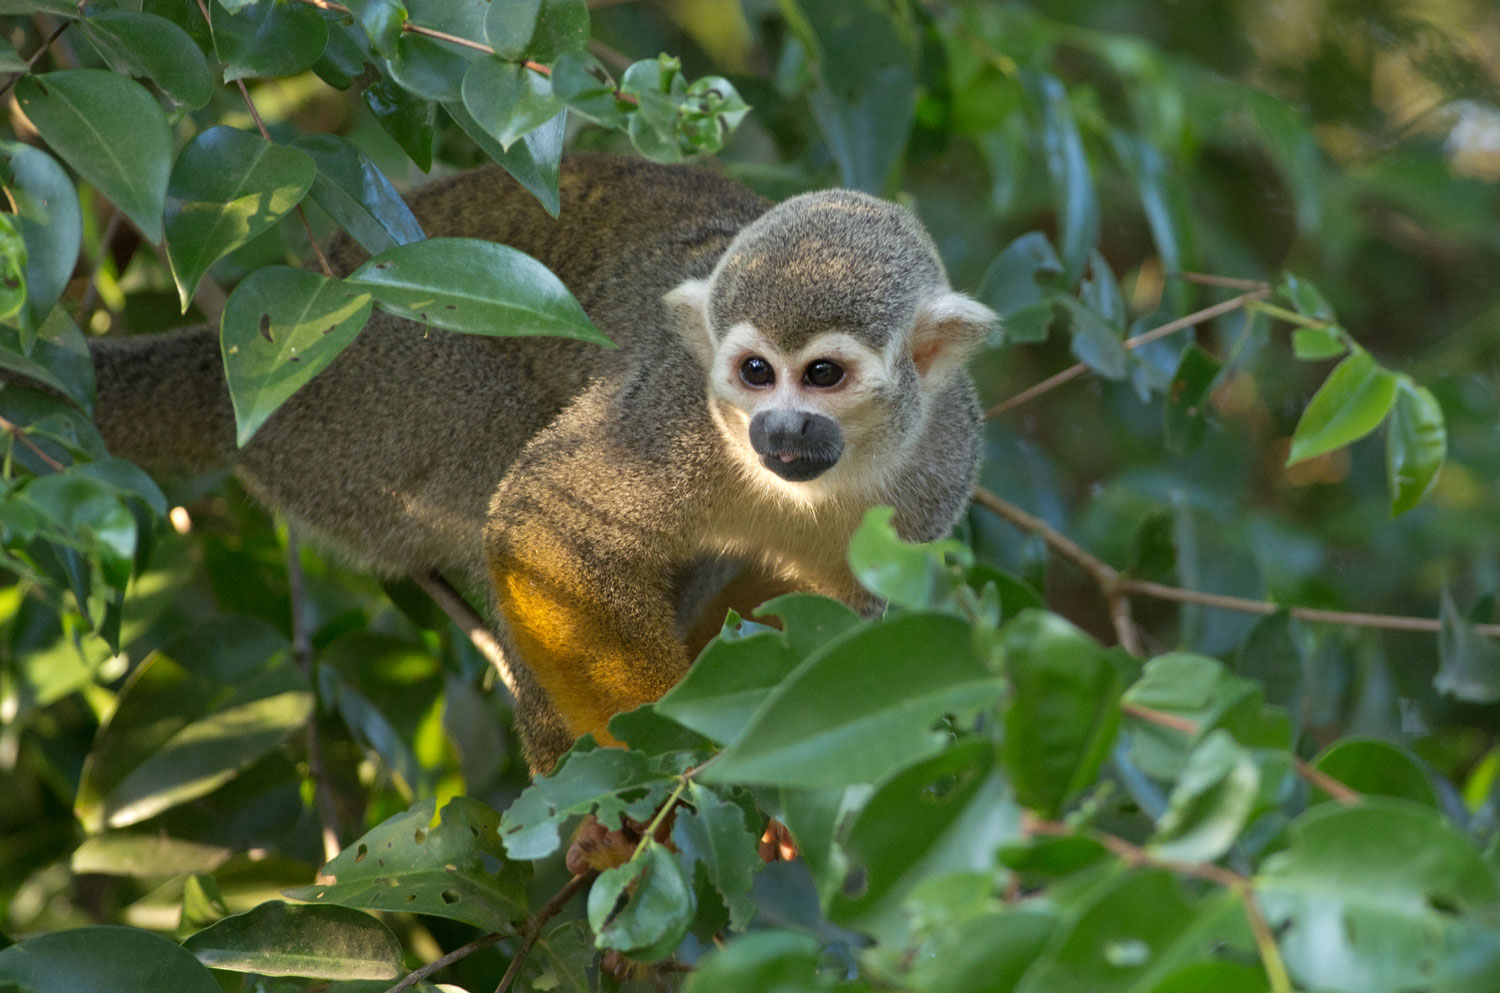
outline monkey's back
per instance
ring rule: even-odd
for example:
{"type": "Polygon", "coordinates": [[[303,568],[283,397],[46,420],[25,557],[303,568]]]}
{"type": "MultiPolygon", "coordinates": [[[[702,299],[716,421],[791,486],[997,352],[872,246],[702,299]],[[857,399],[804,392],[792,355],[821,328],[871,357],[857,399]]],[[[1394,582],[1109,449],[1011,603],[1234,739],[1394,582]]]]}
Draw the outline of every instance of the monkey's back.
{"type": "MultiPolygon", "coordinates": [[[[543,262],[569,286],[593,321],[621,348],[613,350],[562,338],[499,338],[436,331],[378,312],[352,345],[272,416],[246,448],[233,453],[233,420],[217,362],[216,328],[176,336],[186,382],[171,383],[159,363],[161,344],[129,339],[100,348],[100,424],[113,448],[150,464],[154,448],[167,453],[196,436],[195,452],[212,449],[228,454],[255,497],[285,512],[308,533],[367,568],[394,575],[441,568],[480,582],[484,574],[482,532],[489,495],[524,445],[591,382],[626,371],[642,358],[684,348],[664,319],[661,296],[684,279],[706,276],[737,230],[770,206],[744,188],[704,169],[592,157],[565,162],[560,179],[561,213],[556,220],[497,166],[471,170],[420,188],[407,198],[428,237],[469,237],[510,244],[543,262]],[[145,391],[191,391],[200,410],[186,424],[143,426],[140,407],[145,391]]],[[[338,237],[328,251],[335,269],[347,274],[365,255],[346,235],[338,237]]]]}

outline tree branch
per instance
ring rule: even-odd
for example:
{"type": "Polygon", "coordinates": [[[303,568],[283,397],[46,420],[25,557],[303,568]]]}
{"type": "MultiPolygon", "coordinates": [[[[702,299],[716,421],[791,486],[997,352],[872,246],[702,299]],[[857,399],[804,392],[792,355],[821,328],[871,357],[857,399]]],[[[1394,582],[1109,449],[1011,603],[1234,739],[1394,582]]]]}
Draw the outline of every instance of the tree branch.
{"type": "Polygon", "coordinates": [[[510,936],[504,933],[495,933],[478,938],[413,971],[385,991],[385,993],[401,993],[450,965],[465,958],[510,936]]]}
{"type": "Polygon", "coordinates": [[[44,463],[56,472],[64,472],[66,467],[37,445],[26,433],[23,429],[5,417],[0,416],[0,429],[5,431],[40,458],[44,463]]]}
{"type": "Polygon", "coordinates": [[[539,936],[543,926],[563,908],[570,899],[594,878],[595,873],[584,873],[575,876],[534,915],[528,923],[521,944],[496,989],[494,993],[505,993],[517,976],[523,963],[539,936]]]}
{"type": "MultiPolygon", "coordinates": [[[[325,862],[331,862],[342,849],[339,833],[339,817],[332,781],[323,762],[317,724],[317,706],[306,720],[306,733],[309,775],[312,783],[314,800],[319,817],[325,862]]],[[[313,653],[307,622],[305,577],[301,565],[299,544],[294,530],[289,523],[286,558],[292,630],[291,652],[294,660],[304,672],[310,684],[314,686],[313,653]]]]}
{"type": "Polygon", "coordinates": [[[72,22],[67,19],[61,24],[55,28],[28,59],[26,69],[21,72],[15,73],[0,86],[0,97],[4,96],[22,77],[30,73],[34,66],[72,22]]]}
{"type": "Polygon", "coordinates": [[[413,576],[414,580],[465,634],[475,648],[496,670],[513,702],[518,700],[517,684],[513,670],[505,655],[504,650],[479,614],[473,610],[454,587],[437,572],[413,576]]]}

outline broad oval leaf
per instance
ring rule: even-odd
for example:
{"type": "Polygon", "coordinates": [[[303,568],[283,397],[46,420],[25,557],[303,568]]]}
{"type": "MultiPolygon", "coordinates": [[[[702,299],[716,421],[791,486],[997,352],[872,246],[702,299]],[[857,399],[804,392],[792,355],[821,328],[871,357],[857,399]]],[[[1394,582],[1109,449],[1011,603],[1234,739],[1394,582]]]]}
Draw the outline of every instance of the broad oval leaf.
{"type": "Polygon", "coordinates": [[[1190,754],[1182,776],[1173,788],[1166,813],[1158,820],[1157,833],[1149,849],[1159,858],[1183,862],[1211,862],[1223,855],[1239,838],[1255,808],[1261,785],[1260,771],[1247,750],[1238,745],[1227,731],[1219,729],[1206,736],[1190,754]]]}
{"type": "Polygon", "coordinates": [[[560,843],[559,826],[574,816],[592,813],[609,829],[621,827],[623,817],[646,821],[667,792],[673,778],[652,766],[643,752],[593,746],[588,738],[565,754],[553,771],[536,779],[504,813],[498,831],[512,859],[537,859],[554,852],[560,843]]]}
{"type": "Polygon", "coordinates": [[[38,331],[28,354],[22,350],[21,333],[18,328],[0,325],[0,367],[43,383],[69,399],[85,412],[92,414],[95,391],[94,367],[87,343],[81,331],[63,308],[54,308],[50,316],[38,331]]]}
{"type": "Polygon", "coordinates": [[[709,781],[818,787],[874,781],[897,767],[937,751],[943,742],[931,729],[943,714],[987,706],[1000,696],[1003,687],[972,650],[970,626],[958,618],[942,614],[912,613],[856,630],[823,646],[786,678],[751,719],[739,738],[701,773],[709,781]]]}
{"type": "Polygon", "coordinates": [[[151,79],[172,102],[188,110],[196,110],[206,105],[212,96],[213,80],[203,54],[189,34],[166,18],[153,14],[127,10],[104,10],[81,21],[87,36],[116,72],[151,79]]]}
{"type": "Polygon", "coordinates": [[[171,157],[172,142],[166,119],[155,99],[132,79],[105,70],[77,69],[24,77],[16,86],[17,101],[45,140],[68,164],[126,214],[149,241],[160,242],[171,157]]]}
{"type": "MultiPolygon", "coordinates": [[[[1371,738],[1349,737],[1336,742],[1323,751],[1313,763],[1315,768],[1356,791],[1364,794],[1405,799],[1432,808],[1439,808],[1439,800],[1430,775],[1418,757],[1405,747],[1394,743],[1371,738]]],[[[1309,802],[1321,802],[1331,798],[1314,785],[1309,802]]]]}
{"type": "Polygon", "coordinates": [[[293,75],[312,66],[323,52],[328,40],[328,23],[315,7],[303,3],[261,2],[251,4],[237,13],[227,13],[221,3],[210,3],[215,50],[224,66],[224,79],[226,83],[245,78],[263,78],[293,75]]]}
{"type": "Polygon", "coordinates": [[[474,118],[456,96],[443,104],[445,110],[471,139],[539,200],[548,213],[556,218],[560,212],[559,175],[567,111],[561,112],[549,122],[527,133],[520,142],[505,150],[474,118]]]}
{"type": "Polygon", "coordinates": [[[425,236],[409,207],[386,176],[368,155],[350,143],[334,135],[310,135],[295,140],[291,145],[313,157],[316,173],[310,192],[315,202],[337,222],[370,254],[376,254],[394,246],[422,240],[425,236]]]}
{"type": "Polygon", "coordinates": [[[1320,455],[1352,443],[1374,430],[1386,416],[1395,401],[1398,377],[1380,367],[1367,351],[1360,350],[1351,354],[1336,367],[1309,403],[1294,431],[1287,465],[1320,455]]]}
{"type": "Polygon", "coordinates": [[[581,51],[589,39],[590,21],[586,0],[512,0],[499,6],[490,3],[485,20],[486,38],[501,58],[514,61],[530,59],[550,64],[564,53],[581,51]]]}
{"type": "Polygon", "coordinates": [[[336,905],[302,906],[275,900],[260,904],[252,910],[223,919],[188,937],[181,946],[210,968],[273,976],[290,976],[342,980],[392,980],[402,975],[400,943],[386,926],[367,913],[336,905]]]}
{"type": "Polygon", "coordinates": [[[176,876],[187,873],[208,873],[223,864],[233,853],[229,848],[189,841],[150,832],[109,831],[89,836],[73,853],[69,865],[74,873],[93,873],[143,878],[176,876]]]}
{"type": "Polygon", "coordinates": [[[1414,508],[1431,489],[1446,457],[1447,435],[1443,412],[1432,392],[1403,376],[1399,378],[1387,436],[1387,470],[1393,517],[1414,508]]]}
{"type": "Polygon", "coordinates": [[[260,137],[231,127],[216,126],[198,135],[183,148],[172,170],[167,208],[166,233],[168,254],[184,314],[200,279],[216,261],[274,224],[300,202],[315,178],[314,160],[299,150],[273,145],[260,137]]]}
{"type": "Polygon", "coordinates": [[[17,207],[16,218],[25,244],[24,287],[27,301],[20,314],[21,344],[29,355],[38,328],[49,318],[77,264],[82,235],[82,216],[78,197],[71,178],[48,154],[18,142],[0,142],[0,176],[17,207]]]}
{"type": "Polygon", "coordinates": [[[639,961],[651,962],[670,955],[685,936],[695,909],[693,890],[673,852],[652,838],[638,857],[624,865],[602,872],[591,888],[588,901],[589,922],[596,934],[596,947],[622,951],[639,961]]]}
{"type": "Polygon", "coordinates": [[[504,245],[471,239],[437,238],[395,247],[367,261],[348,277],[349,284],[369,292],[384,311],[449,330],[494,336],[551,335],[610,345],[560,280],[539,262],[524,253],[504,245]]]}
{"type": "Polygon", "coordinates": [[[372,311],[371,295],[314,272],[271,265],[255,271],[234,289],[227,301],[221,320],[221,344],[227,383],[235,413],[238,445],[244,446],[277,408],[338,356],[364,328],[372,311]]]}
{"type": "Polygon", "coordinates": [[[415,164],[425,173],[431,168],[435,117],[435,108],[432,103],[410,93],[392,81],[383,77],[362,91],[362,99],[384,131],[397,142],[415,164]]]}
{"type": "Polygon", "coordinates": [[[96,926],[38,935],[0,951],[0,988],[14,984],[29,993],[219,993],[220,987],[209,970],[173,941],[134,927],[96,926]]]}
{"type": "Polygon", "coordinates": [[[471,63],[464,77],[461,89],[463,103],[477,123],[508,152],[513,144],[523,136],[556,116],[563,108],[562,102],[554,96],[549,78],[517,63],[486,56],[471,63]]]}

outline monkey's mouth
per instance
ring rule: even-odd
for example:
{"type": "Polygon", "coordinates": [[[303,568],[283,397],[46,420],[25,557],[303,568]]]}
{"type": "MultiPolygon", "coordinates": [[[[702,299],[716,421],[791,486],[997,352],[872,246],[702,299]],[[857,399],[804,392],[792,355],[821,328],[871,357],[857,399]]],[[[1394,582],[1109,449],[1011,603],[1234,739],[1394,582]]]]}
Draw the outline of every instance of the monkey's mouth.
{"type": "Polygon", "coordinates": [[[809,481],[823,474],[837,462],[838,456],[826,457],[816,454],[803,453],[788,451],[772,451],[761,455],[761,463],[769,470],[785,480],[796,482],[809,481]]]}

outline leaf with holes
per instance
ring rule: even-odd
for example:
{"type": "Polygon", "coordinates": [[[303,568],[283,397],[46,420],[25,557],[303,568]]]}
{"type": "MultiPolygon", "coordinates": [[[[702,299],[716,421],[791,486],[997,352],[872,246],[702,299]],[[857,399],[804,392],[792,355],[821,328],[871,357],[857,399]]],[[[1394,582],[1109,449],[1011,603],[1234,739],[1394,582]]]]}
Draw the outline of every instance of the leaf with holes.
{"type": "Polygon", "coordinates": [[[525,889],[531,867],[507,859],[498,834],[499,815],[485,804],[469,798],[455,797],[438,811],[436,799],[427,799],[377,825],[325,866],[320,877],[332,882],[286,890],[286,895],[294,899],[363,909],[414,912],[465,922],[488,932],[503,931],[529,912],[525,889]]]}
{"type": "Polygon", "coordinates": [[[238,285],[228,298],[221,320],[221,344],[227,384],[235,412],[238,445],[244,446],[280,405],[337,357],[363,329],[373,309],[370,294],[310,271],[270,265],[257,270],[238,285]]]}
{"type": "Polygon", "coordinates": [[[718,890],[730,914],[730,926],[737,931],[744,929],[755,912],[750,896],[754,873],[763,867],[757,851],[757,833],[750,830],[746,823],[744,809],[732,802],[726,801],[702,785],[693,782],[688,789],[684,805],[677,813],[672,836],[690,870],[694,862],[701,862],[706,871],[709,882],[718,890]]]}
{"type": "Polygon", "coordinates": [[[167,250],[184,314],[199,281],[214,262],[273,225],[300,202],[316,178],[313,159],[299,150],[273,145],[257,135],[218,125],[198,135],[183,148],[172,171],[166,219],[167,250]]]}
{"type": "Polygon", "coordinates": [[[554,852],[560,844],[559,829],[564,820],[594,812],[602,824],[611,829],[620,827],[622,816],[640,821],[647,820],[667,793],[674,778],[654,768],[646,755],[637,751],[598,748],[587,738],[567,753],[552,772],[536,779],[504,813],[498,830],[512,859],[538,859],[554,852]]]}
{"type": "Polygon", "coordinates": [[[126,77],[101,69],[76,69],[24,77],[16,86],[17,102],[52,149],[133,221],[149,241],[160,242],[172,147],[167,121],[158,103],[143,87],[126,77]]]}
{"type": "Polygon", "coordinates": [[[1368,353],[1361,350],[1351,354],[1336,367],[1309,403],[1294,431],[1287,465],[1320,455],[1347,445],[1367,435],[1378,426],[1395,403],[1398,377],[1380,367],[1368,353]]]}
{"type": "Polygon", "coordinates": [[[540,262],[513,248],[492,242],[458,238],[435,238],[393,248],[367,261],[348,277],[349,285],[369,292],[382,310],[449,330],[491,336],[552,335],[610,345],[560,280],[540,262]]]}
{"type": "Polygon", "coordinates": [[[639,961],[652,962],[670,955],[682,940],[693,917],[695,904],[693,890],[680,864],[669,849],[654,840],[648,840],[642,853],[627,864],[602,872],[591,888],[588,901],[588,919],[596,934],[595,943],[598,948],[618,950],[639,961]]]}
{"type": "Polygon", "coordinates": [[[297,906],[274,900],[267,901],[246,912],[223,919],[186,938],[182,946],[204,964],[215,969],[272,976],[289,976],[344,980],[392,980],[402,974],[400,943],[386,926],[369,914],[337,905],[297,906]]]}

